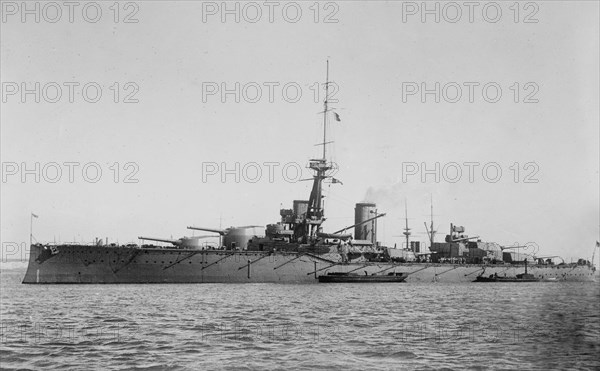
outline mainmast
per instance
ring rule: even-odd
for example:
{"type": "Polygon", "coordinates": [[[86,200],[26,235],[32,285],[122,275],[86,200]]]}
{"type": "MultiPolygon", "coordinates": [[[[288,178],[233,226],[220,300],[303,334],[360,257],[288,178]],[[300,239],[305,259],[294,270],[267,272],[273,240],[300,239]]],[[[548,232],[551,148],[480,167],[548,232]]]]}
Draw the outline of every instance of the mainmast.
{"type": "Polygon", "coordinates": [[[425,224],[424,222],[426,230],[430,239],[430,247],[432,247],[434,242],[434,238],[435,234],[437,231],[434,230],[433,217],[433,202],[432,197],[431,195],[431,199],[430,214],[431,212],[430,219],[430,227],[428,230],[426,222],[425,224]]]}
{"type": "Polygon", "coordinates": [[[408,226],[408,222],[407,205],[406,198],[405,201],[405,228],[403,234],[405,235],[406,239],[406,248],[408,249],[410,246],[409,237],[411,234],[410,229],[408,226]]]}

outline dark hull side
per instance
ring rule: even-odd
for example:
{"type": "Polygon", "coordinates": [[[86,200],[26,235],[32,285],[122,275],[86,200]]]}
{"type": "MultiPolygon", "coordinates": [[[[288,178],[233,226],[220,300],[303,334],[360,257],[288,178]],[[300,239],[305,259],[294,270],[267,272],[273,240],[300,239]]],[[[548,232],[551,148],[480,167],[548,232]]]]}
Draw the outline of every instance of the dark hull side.
{"type": "MultiPolygon", "coordinates": [[[[128,283],[317,283],[319,275],[326,275],[330,272],[356,272],[360,275],[384,275],[401,272],[407,274],[406,282],[471,282],[484,268],[480,265],[471,264],[456,265],[452,264],[365,262],[340,263],[331,257],[291,252],[277,252],[167,249],[144,249],[120,246],[59,245],[54,251],[39,245],[33,245],[23,283],[29,284],[128,283]]],[[[553,266],[530,266],[528,271],[538,278],[571,281],[590,281],[594,279],[592,267],[586,266],[561,267],[553,266]]],[[[486,273],[516,275],[523,272],[523,266],[486,266],[486,273]]]]}

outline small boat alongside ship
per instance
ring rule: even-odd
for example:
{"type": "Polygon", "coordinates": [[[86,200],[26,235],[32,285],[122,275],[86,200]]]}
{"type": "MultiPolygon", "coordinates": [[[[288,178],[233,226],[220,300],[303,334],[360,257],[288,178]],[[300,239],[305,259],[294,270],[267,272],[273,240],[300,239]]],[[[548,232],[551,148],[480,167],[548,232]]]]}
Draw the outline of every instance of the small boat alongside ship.
{"type": "MultiPolygon", "coordinates": [[[[524,262],[525,269],[525,273],[519,274],[515,276],[500,276],[496,273],[491,275],[488,277],[483,276],[483,271],[481,275],[477,276],[475,282],[538,282],[542,280],[541,278],[528,273],[527,268],[527,259],[524,262]]],[[[552,277],[551,281],[556,281],[556,278],[552,277]]]]}
{"type": "Polygon", "coordinates": [[[404,273],[389,273],[386,275],[381,274],[363,275],[357,273],[337,272],[330,272],[326,275],[322,275],[317,278],[320,283],[396,283],[405,282],[408,275],[404,273]]]}

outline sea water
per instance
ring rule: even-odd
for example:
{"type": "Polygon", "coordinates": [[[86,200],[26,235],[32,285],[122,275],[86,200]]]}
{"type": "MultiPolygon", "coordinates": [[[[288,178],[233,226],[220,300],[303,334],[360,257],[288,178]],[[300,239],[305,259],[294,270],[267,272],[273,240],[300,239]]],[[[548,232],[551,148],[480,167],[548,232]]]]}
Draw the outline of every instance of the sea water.
{"type": "Polygon", "coordinates": [[[600,286],[597,282],[469,283],[304,284],[148,284],[96,285],[22,285],[24,268],[7,267],[1,271],[0,365],[4,369],[134,369],[145,370],[174,369],[178,370],[217,369],[414,369],[418,370],[509,369],[600,369],[600,286]]]}

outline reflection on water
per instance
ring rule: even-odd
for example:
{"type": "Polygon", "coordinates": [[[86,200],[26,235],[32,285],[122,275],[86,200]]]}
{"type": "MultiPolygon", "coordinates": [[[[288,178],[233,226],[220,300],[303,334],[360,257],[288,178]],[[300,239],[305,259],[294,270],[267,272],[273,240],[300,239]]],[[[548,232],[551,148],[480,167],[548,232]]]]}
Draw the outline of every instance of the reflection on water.
{"type": "Polygon", "coordinates": [[[476,369],[501,368],[540,369],[598,369],[600,348],[600,285],[596,283],[542,283],[448,284],[440,283],[287,285],[267,284],[71,285],[20,285],[24,270],[9,270],[1,272],[1,322],[0,347],[2,368],[84,368],[199,369],[275,368],[390,369],[476,369]]]}

